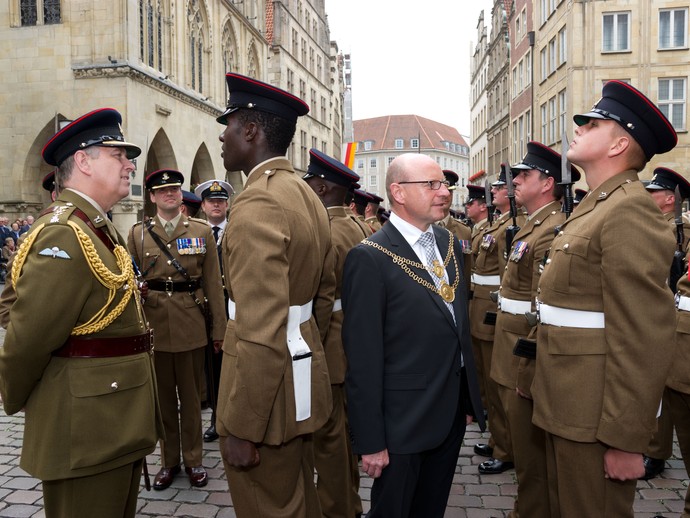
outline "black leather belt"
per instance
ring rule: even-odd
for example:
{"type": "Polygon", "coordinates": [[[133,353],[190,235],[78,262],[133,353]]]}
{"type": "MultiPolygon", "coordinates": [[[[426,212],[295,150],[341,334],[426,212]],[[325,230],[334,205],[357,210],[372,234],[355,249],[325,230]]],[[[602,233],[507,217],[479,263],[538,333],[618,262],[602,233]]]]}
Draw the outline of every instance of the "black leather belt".
{"type": "Polygon", "coordinates": [[[201,284],[200,280],[186,281],[170,281],[148,280],[147,282],[149,290],[169,292],[187,292],[194,291],[200,288],[201,284]]]}

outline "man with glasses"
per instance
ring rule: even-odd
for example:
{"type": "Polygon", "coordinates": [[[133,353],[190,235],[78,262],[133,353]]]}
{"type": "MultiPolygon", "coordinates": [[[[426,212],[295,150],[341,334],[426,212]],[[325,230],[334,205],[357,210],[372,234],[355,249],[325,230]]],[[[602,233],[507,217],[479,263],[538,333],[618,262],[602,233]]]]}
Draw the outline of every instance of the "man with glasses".
{"type": "Polygon", "coordinates": [[[469,333],[466,290],[463,275],[463,253],[457,240],[448,230],[432,225],[445,216],[444,210],[450,195],[442,170],[434,160],[423,154],[403,154],[392,161],[387,172],[386,187],[391,207],[389,223],[349,252],[345,263],[342,298],[344,315],[343,338],[348,364],[346,383],[348,412],[354,451],[362,456],[362,469],[374,479],[369,517],[392,516],[443,517],[466,424],[476,415],[483,430],[484,420],[469,333]]]}

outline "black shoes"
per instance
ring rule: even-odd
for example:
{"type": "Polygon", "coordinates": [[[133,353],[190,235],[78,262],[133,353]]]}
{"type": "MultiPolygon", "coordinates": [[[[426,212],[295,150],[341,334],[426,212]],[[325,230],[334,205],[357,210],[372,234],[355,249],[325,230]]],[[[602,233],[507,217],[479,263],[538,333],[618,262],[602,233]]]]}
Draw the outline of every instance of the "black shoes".
{"type": "Polygon", "coordinates": [[[665,460],[652,458],[645,455],[643,461],[645,471],[644,475],[639,480],[648,480],[654,478],[658,476],[664,471],[665,467],[665,460]]]}
{"type": "Polygon", "coordinates": [[[509,461],[502,461],[491,457],[488,461],[483,462],[479,465],[478,470],[480,474],[499,474],[514,468],[514,463],[509,461]]]}
{"type": "Polygon", "coordinates": [[[211,442],[217,439],[218,439],[219,435],[216,431],[215,425],[212,425],[204,432],[203,437],[204,442],[211,442]]]}
{"type": "Polygon", "coordinates": [[[493,453],[493,448],[488,445],[489,444],[483,444],[479,443],[474,445],[474,453],[477,455],[485,457],[492,457],[493,453]]]}

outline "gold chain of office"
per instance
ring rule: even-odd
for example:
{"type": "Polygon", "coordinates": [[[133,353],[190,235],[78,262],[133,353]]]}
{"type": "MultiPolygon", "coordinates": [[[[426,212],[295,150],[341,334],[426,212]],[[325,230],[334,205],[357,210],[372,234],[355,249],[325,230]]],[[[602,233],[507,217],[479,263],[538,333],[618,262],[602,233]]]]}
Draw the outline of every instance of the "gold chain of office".
{"type": "MultiPolygon", "coordinates": [[[[93,242],[87,234],[74,223],[68,220],[68,225],[73,229],[90,269],[99,282],[109,290],[107,301],[104,306],[87,322],[74,328],[71,335],[82,335],[95,333],[104,329],[123,313],[133,295],[136,303],[138,297],[136,280],[131,259],[126,249],[120,245],[116,245],[113,251],[121,274],[114,273],[107,267],[99,256],[93,242]],[[121,300],[110,312],[106,314],[108,308],[115,298],[115,294],[120,288],[124,288],[125,292],[121,300]]],[[[18,251],[13,266],[11,274],[12,281],[15,286],[21,274],[21,270],[28,254],[34,242],[45,225],[41,223],[34,231],[30,233],[18,251]]]]}
{"type": "Polygon", "coordinates": [[[446,229],[449,235],[449,241],[448,252],[442,265],[436,260],[428,267],[422,263],[416,262],[398,255],[385,248],[377,243],[365,239],[361,242],[378,250],[389,256],[407,275],[419,284],[442,297],[445,302],[452,303],[455,298],[455,293],[458,286],[460,278],[457,260],[453,252],[453,236],[451,232],[446,229]],[[410,267],[428,271],[437,277],[441,280],[452,257],[455,269],[455,279],[452,286],[442,280],[440,289],[428,281],[422,278],[410,269],[410,267]]]}

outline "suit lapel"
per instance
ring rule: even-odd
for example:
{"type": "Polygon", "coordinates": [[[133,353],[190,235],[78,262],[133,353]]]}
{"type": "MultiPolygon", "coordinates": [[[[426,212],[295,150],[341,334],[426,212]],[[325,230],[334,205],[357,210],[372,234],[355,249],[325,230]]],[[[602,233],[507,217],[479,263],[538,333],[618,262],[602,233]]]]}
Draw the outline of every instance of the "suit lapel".
{"type": "MultiPolygon", "coordinates": [[[[456,321],[459,315],[457,308],[461,298],[462,292],[458,294],[458,290],[461,290],[461,283],[459,281],[455,293],[455,299],[452,304],[454,309],[456,320],[454,320],[443,299],[438,294],[432,294],[432,297],[445,314],[448,321],[457,332],[457,326],[456,321]]],[[[449,230],[433,226],[436,244],[443,260],[445,258],[449,250],[450,241],[455,238],[449,230]]],[[[456,276],[456,271],[455,264],[457,264],[457,272],[459,275],[462,269],[456,248],[453,253],[456,263],[451,259],[446,269],[449,285],[453,286],[456,276]]],[[[427,271],[427,275],[430,276],[427,271]]]]}

